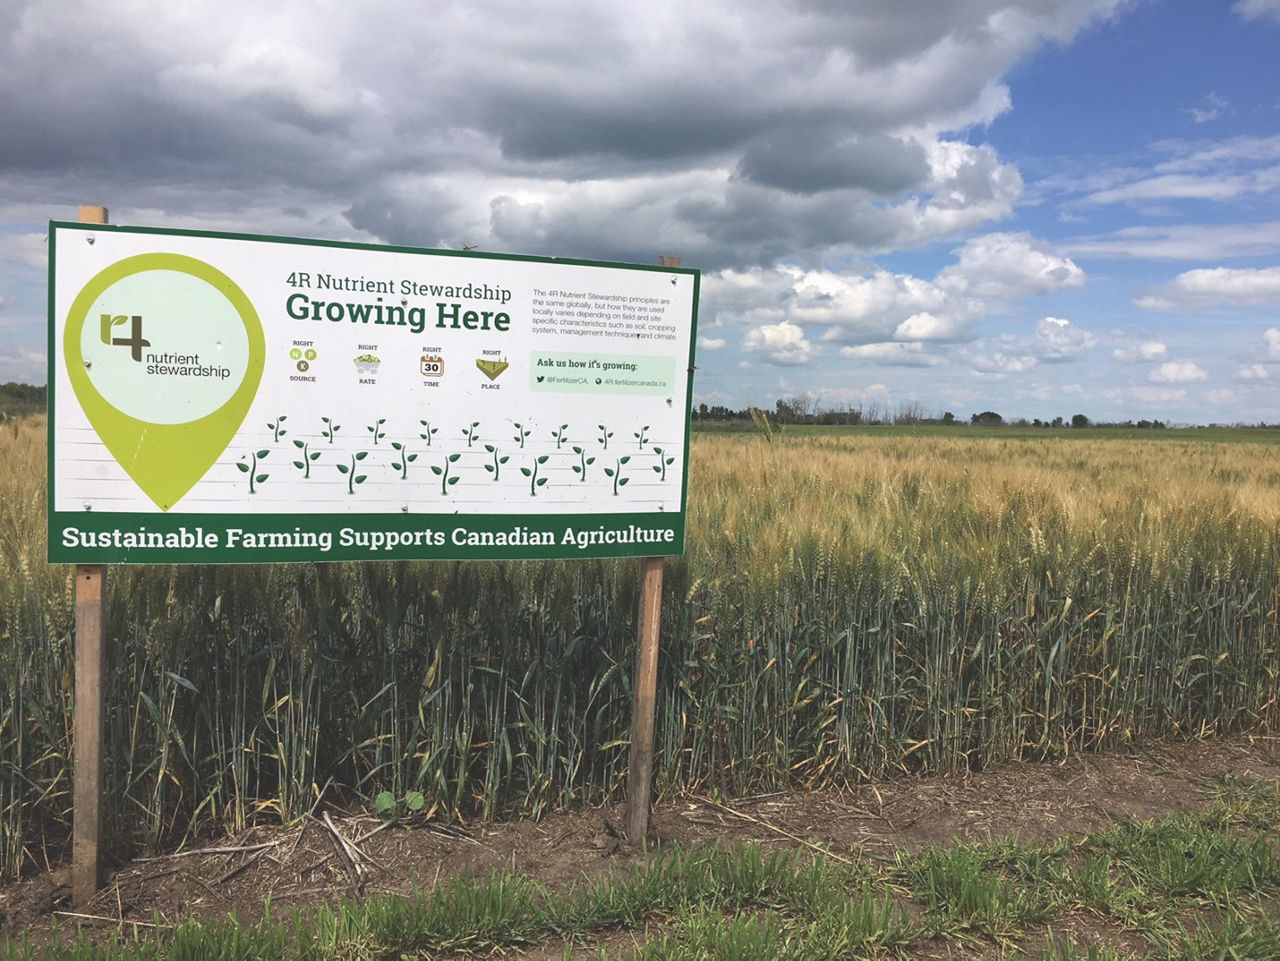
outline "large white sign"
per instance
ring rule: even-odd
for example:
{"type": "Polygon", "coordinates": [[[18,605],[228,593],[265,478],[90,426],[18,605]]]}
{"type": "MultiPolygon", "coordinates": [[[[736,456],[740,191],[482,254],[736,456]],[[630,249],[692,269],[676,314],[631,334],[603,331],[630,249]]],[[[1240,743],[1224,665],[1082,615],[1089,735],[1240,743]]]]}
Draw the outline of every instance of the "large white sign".
{"type": "Polygon", "coordinates": [[[683,550],[688,426],[699,275],[693,270],[365,246],[290,239],[51,223],[49,559],[78,562],[236,562],[403,557],[547,557],[672,554],[683,550]]]}

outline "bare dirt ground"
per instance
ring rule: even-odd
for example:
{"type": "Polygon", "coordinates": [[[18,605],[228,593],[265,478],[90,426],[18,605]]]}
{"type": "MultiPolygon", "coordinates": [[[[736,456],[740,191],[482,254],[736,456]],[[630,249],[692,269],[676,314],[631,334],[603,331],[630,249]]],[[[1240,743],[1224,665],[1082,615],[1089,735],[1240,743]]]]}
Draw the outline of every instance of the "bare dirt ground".
{"type": "MultiPolygon", "coordinates": [[[[132,930],[131,922],[165,925],[187,917],[257,919],[268,897],[273,907],[305,909],[344,895],[355,897],[426,890],[453,874],[487,875],[498,869],[515,870],[558,890],[585,876],[638,864],[647,855],[621,836],[626,810],[620,805],[555,814],[538,821],[457,826],[410,820],[387,825],[371,815],[332,811],[291,826],[255,826],[238,837],[207,841],[199,847],[113,867],[101,892],[91,903],[72,910],[66,866],[0,888],[0,933],[44,941],[55,918],[63,934],[79,925],[86,933],[132,930]],[[340,833],[357,850],[341,852],[340,833]]],[[[1085,833],[1128,816],[1146,819],[1206,807],[1205,780],[1228,775],[1280,783],[1280,737],[1157,745],[1113,754],[1075,756],[1061,763],[1007,765],[968,775],[899,779],[862,786],[846,792],[790,793],[720,801],[698,795],[665,799],[653,809],[649,848],[711,841],[754,842],[780,849],[823,849],[841,856],[893,857],[894,852],[956,841],[1016,837],[1029,842],[1085,833]]]]}

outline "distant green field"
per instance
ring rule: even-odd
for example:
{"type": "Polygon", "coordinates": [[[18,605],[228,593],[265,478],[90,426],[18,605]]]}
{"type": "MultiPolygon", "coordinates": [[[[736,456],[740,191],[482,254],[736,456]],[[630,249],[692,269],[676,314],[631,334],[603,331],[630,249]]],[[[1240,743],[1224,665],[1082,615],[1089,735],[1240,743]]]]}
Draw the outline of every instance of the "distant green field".
{"type": "MultiPolygon", "coordinates": [[[[1114,441],[1179,441],[1183,442],[1280,444],[1280,427],[1198,427],[1153,429],[1097,427],[1075,428],[1049,428],[998,426],[975,426],[966,424],[949,426],[935,425],[860,425],[854,426],[786,425],[777,430],[784,436],[850,436],[1017,440],[1114,441]]],[[[703,422],[694,423],[695,432],[732,433],[755,430],[746,422],[703,422]]]]}

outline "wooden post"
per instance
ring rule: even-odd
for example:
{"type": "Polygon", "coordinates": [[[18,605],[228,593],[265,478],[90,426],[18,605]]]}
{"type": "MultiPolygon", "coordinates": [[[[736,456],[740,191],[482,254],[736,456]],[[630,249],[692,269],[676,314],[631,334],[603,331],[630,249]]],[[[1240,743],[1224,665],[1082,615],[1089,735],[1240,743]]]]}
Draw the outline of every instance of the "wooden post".
{"type": "MultiPolygon", "coordinates": [[[[649,557],[641,560],[641,594],[638,629],[632,731],[628,773],[627,837],[632,844],[644,846],[648,833],[654,753],[659,638],[664,563],[662,557],[649,557]]],[[[659,257],[659,266],[680,267],[680,257],[659,257]]]]}
{"type": "Polygon", "coordinates": [[[74,906],[83,907],[99,889],[101,881],[100,837],[101,833],[102,753],[104,703],[102,682],[105,629],[104,605],[106,574],[105,565],[76,565],[75,692],[73,743],[73,841],[72,892],[74,906]]]}
{"type": "MultiPolygon", "coordinates": [[[[73,815],[72,898],[74,906],[83,907],[94,895],[101,885],[101,801],[103,778],[104,670],[106,567],[102,565],[76,565],[75,669],[75,698],[73,724],[73,815]]],[[[104,224],[108,221],[106,207],[80,205],[79,222],[104,224]]]]}
{"type": "Polygon", "coordinates": [[[654,754],[656,703],[661,602],[664,563],[662,557],[648,557],[641,560],[641,575],[642,579],[632,729],[628,776],[627,837],[633,844],[643,845],[648,833],[654,754]]]}

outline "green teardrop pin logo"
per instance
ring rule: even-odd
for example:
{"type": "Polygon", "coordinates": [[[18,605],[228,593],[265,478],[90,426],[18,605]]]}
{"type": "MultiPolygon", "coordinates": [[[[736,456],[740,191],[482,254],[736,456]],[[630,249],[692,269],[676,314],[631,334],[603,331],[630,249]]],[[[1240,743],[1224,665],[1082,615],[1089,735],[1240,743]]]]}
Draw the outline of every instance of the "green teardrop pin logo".
{"type": "Polygon", "coordinates": [[[100,439],[128,475],[163,512],[171,509],[217,461],[246,417],[260,383],[265,364],[265,344],[261,322],[250,300],[228,276],[205,262],[177,253],[152,253],[128,257],[102,270],[87,283],[72,303],[64,331],[64,352],[70,381],[81,406],[100,439]]]}

